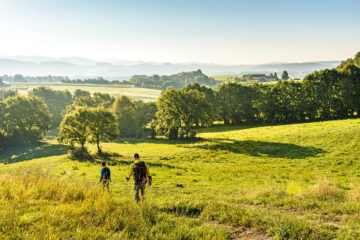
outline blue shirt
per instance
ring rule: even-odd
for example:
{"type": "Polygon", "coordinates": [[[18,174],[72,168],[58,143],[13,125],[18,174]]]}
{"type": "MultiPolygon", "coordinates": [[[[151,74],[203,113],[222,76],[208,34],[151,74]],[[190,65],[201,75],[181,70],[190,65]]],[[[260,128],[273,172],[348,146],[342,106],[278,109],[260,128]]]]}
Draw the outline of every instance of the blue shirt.
{"type": "Polygon", "coordinates": [[[111,172],[109,168],[107,167],[103,168],[101,168],[101,177],[104,178],[106,174],[110,179],[111,173],[111,172]]]}

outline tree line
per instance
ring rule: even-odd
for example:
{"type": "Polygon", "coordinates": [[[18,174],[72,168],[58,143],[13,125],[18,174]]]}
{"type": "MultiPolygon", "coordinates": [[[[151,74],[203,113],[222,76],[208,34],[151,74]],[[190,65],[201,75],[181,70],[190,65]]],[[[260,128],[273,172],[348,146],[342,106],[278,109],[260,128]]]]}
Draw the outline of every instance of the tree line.
{"type": "Polygon", "coordinates": [[[177,74],[160,76],[155,74],[151,76],[141,75],[135,75],[128,81],[138,87],[151,88],[164,90],[172,88],[178,89],[193,83],[197,83],[211,87],[215,87],[220,83],[211,78],[201,72],[201,70],[196,70],[198,71],[186,72],[179,73],[177,74]]]}
{"type": "Polygon", "coordinates": [[[69,143],[70,149],[76,149],[80,145],[80,150],[84,150],[85,146],[79,138],[76,139],[72,133],[76,136],[83,130],[80,137],[85,137],[85,143],[96,143],[98,147],[98,152],[101,153],[100,142],[104,140],[108,141],[117,136],[124,137],[143,137],[147,132],[147,126],[154,117],[156,110],[156,103],[147,103],[140,100],[135,101],[125,96],[114,98],[108,94],[100,93],[95,93],[92,95],[86,91],[78,89],[72,94],[68,91],[60,91],[45,87],[35,88],[29,92],[28,96],[19,95],[14,91],[0,91],[0,149],[35,142],[43,138],[47,131],[51,128],[60,127],[59,141],[69,143]],[[82,117],[81,121],[73,118],[82,117]],[[85,131],[82,126],[86,126],[85,131]]]}
{"type": "Polygon", "coordinates": [[[68,77],[60,76],[54,76],[50,75],[46,76],[24,76],[21,74],[16,74],[13,76],[6,75],[0,76],[1,79],[2,77],[3,81],[12,82],[22,83],[31,82],[58,82],[70,80],[68,77]]]}
{"type": "Polygon", "coordinates": [[[280,81],[273,84],[263,84],[243,85],[239,83],[224,83],[218,86],[215,91],[210,88],[195,83],[178,90],[172,89],[164,91],[157,102],[158,110],[152,124],[157,134],[162,134],[172,139],[181,139],[195,136],[195,126],[209,126],[215,121],[220,121],[226,124],[250,124],[261,123],[272,124],[306,122],[324,120],[340,119],[358,117],[360,113],[360,52],[355,57],[344,62],[337,68],[317,71],[306,76],[303,81],[280,81]]]}

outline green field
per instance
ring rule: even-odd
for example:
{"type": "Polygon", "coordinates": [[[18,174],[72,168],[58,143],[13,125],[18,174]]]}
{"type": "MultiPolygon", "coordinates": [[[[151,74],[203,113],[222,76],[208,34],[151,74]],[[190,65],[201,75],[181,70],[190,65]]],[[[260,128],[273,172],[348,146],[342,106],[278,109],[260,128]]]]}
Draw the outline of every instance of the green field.
{"type": "Polygon", "coordinates": [[[234,81],[236,77],[241,78],[243,77],[239,75],[225,75],[223,76],[213,76],[211,77],[218,81],[234,81]]]}
{"type": "Polygon", "coordinates": [[[137,88],[130,85],[119,85],[121,84],[113,85],[89,84],[78,84],[56,83],[17,83],[12,85],[10,89],[17,90],[21,94],[26,94],[34,88],[43,86],[51,88],[55,90],[69,90],[72,94],[76,89],[80,89],[88,91],[93,94],[93,93],[98,92],[107,93],[115,97],[125,95],[137,100],[139,99],[147,101],[154,101],[160,96],[161,92],[160,90],[151,89],[145,88],[137,88]]]}
{"type": "MultiPolygon", "coordinates": [[[[50,136],[45,143],[7,151],[0,154],[0,161],[7,164],[0,164],[0,239],[272,239],[360,239],[360,119],[353,119],[313,123],[271,126],[215,127],[199,130],[198,140],[187,142],[169,141],[161,139],[120,139],[112,143],[103,143],[104,151],[118,154],[108,158],[113,176],[110,194],[104,192],[98,183],[100,168],[99,164],[88,161],[69,160],[64,145],[60,145],[50,136]],[[132,156],[137,151],[148,164],[153,175],[153,186],[147,188],[145,201],[139,204],[134,203],[132,184],[125,182],[132,156]]],[[[95,146],[89,146],[91,151],[95,152],[95,146]]]]}

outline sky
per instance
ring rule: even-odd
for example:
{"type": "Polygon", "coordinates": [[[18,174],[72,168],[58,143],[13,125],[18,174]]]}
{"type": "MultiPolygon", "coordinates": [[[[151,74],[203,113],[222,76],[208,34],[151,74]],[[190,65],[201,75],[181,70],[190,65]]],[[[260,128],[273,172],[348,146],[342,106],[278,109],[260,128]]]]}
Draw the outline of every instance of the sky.
{"type": "Polygon", "coordinates": [[[0,56],[15,56],[82,57],[100,61],[120,60],[166,62],[197,62],[227,64],[257,64],[273,62],[295,62],[341,60],[354,56],[360,49],[360,0],[217,0],[85,0],[0,0],[0,56]]]}

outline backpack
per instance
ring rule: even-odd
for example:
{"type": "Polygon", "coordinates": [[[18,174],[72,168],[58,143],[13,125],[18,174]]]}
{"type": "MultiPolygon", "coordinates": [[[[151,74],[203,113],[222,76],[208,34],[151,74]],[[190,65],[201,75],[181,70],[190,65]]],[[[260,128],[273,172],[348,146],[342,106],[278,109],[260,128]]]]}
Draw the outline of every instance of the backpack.
{"type": "Polygon", "coordinates": [[[104,174],[103,178],[106,179],[110,179],[110,169],[108,168],[104,168],[104,174]]]}
{"type": "Polygon", "coordinates": [[[143,162],[135,163],[134,173],[135,181],[136,182],[141,182],[146,181],[146,174],[147,170],[146,167],[145,162],[141,161],[143,162]]]}

